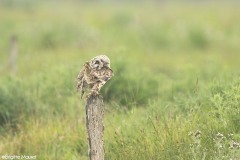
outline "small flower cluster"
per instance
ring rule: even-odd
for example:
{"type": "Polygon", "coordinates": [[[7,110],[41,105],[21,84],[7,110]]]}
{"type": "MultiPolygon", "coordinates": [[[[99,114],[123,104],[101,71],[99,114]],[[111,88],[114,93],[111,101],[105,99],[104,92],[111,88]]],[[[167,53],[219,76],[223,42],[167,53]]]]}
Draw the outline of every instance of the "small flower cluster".
{"type": "Polygon", "coordinates": [[[230,147],[228,148],[233,149],[240,149],[240,143],[232,140],[230,143],[230,147]]]}
{"type": "MultiPolygon", "coordinates": [[[[226,136],[225,136],[221,133],[218,132],[213,139],[215,143],[216,150],[215,155],[216,158],[223,157],[232,159],[230,158],[232,158],[235,160],[235,158],[239,156],[240,143],[233,139],[234,135],[233,134],[229,134],[226,136]]],[[[198,130],[194,132],[189,132],[189,134],[187,135],[191,136],[192,139],[194,143],[190,144],[190,148],[192,152],[193,158],[194,159],[205,159],[206,157],[206,150],[203,145],[202,147],[201,144],[201,135],[202,135],[201,131],[198,130]]]]}
{"type": "Polygon", "coordinates": [[[223,142],[226,138],[224,135],[218,132],[216,135],[216,138],[212,140],[216,141],[215,142],[218,149],[223,149],[223,145],[224,143],[223,142]]]}
{"type": "Polygon", "coordinates": [[[197,130],[196,132],[189,132],[189,134],[188,135],[197,139],[200,139],[201,137],[201,131],[197,130]]]}
{"type": "Polygon", "coordinates": [[[224,135],[218,132],[216,135],[217,138],[220,139],[226,138],[224,135]]]}
{"type": "MultiPolygon", "coordinates": [[[[196,146],[200,146],[201,133],[202,132],[198,130],[194,132],[189,132],[189,134],[187,135],[191,136],[191,137],[194,142],[196,146]]],[[[193,144],[190,145],[193,146],[193,144]]]]}
{"type": "Polygon", "coordinates": [[[201,139],[201,135],[202,135],[201,131],[198,130],[194,132],[189,132],[189,134],[187,135],[191,136],[191,137],[194,142],[193,144],[190,144],[191,151],[193,155],[193,159],[200,159],[204,160],[206,155],[204,151],[202,154],[201,139]],[[199,158],[200,157],[202,158],[199,158]]]}
{"type": "MultiPolygon", "coordinates": [[[[222,142],[226,139],[227,139],[224,135],[218,132],[216,135],[216,139],[214,139],[214,140],[219,148],[222,148],[222,142]]],[[[240,147],[240,143],[236,141],[234,141],[233,136],[233,134],[228,134],[228,139],[232,140],[230,141],[230,145],[229,148],[232,149],[236,148],[239,149],[240,147]]]]}

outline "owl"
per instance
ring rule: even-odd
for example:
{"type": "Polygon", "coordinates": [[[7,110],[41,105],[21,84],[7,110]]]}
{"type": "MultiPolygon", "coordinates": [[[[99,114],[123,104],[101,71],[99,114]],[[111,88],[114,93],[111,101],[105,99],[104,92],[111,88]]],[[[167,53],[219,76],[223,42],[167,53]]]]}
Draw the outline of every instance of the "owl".
{"type": "Polygon", "coordinates": [[[81,92],[81,100],[84,94],[88,87],[90,90],[88,96],[93,95],[98,95],[102,86],[113,76],[113,72],[110,67],[110,59],[105,55],[101,55],[94,57],[92,60],[85,62],[77,77],[77,90],[81,92]]]}

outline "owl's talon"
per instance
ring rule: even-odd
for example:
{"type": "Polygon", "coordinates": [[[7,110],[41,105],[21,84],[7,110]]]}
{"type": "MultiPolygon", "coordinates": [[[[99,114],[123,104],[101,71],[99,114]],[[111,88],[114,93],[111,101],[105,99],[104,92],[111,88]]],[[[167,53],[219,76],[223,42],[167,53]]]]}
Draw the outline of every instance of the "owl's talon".
{"type": "Polygon", "coordinates": [[[91,93],[93,96],[97,96],[98,94],[99,93],[95,91],[91,93]]]}
{"type": "Polygon", "coordinates": [[[90,98],[90,94],[89,93],[86,97],[86,99],[90,98]]]}
{"type": "Polygon", "coordinates": [[[87,97],[88,98],[91,96],[98,96],[100,94],[96,91],[93,91],[89,93],[87,97]]]}

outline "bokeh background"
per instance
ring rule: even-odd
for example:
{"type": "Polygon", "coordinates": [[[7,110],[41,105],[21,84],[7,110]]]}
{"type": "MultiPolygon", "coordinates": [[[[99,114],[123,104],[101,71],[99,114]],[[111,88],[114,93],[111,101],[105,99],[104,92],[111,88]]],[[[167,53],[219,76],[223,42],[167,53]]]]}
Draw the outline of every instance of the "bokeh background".
{"type": "Polygon", "coordinates": [[[239,151],[240,133],[240,80],[239,76],[240,62],[240,3],[236,1],[182,1],[144,0],[118,1],[110,0],[106,1],[92,0],[87,1],[73,0],[0,0],[0,155],[36,155],[38,159],[44,160],[61,159],[88,159],[87,150],[87,139],[85,125],[85,102],[81,101],[75,87],[75,80],[84,62],[100,54],[107,54],[111,60],[111,66],[115,75],[103,88],[101,92],[105,102],[105,135],[104,135],[106,159],[112,160],[167,159],[238,159],[240,155],[239,151]]]}

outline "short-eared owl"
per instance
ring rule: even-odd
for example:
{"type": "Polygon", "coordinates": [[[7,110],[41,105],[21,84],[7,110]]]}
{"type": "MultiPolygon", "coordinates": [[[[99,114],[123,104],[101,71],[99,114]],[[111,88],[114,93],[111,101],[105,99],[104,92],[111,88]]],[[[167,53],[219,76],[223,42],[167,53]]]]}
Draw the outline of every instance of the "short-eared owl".
{"type": "Polygon", "coordinates": [[[79,73],[77,79],[77,88],[81,93],[81,99],[88,86],[90,88],[90,92],[89,95],[98,95],[101,88],[113,75],[113,72],[110,67],[110,59],[105,55],[100,55],[95,57],[90,61],[85,62],[85,63],[79,73]]]}

